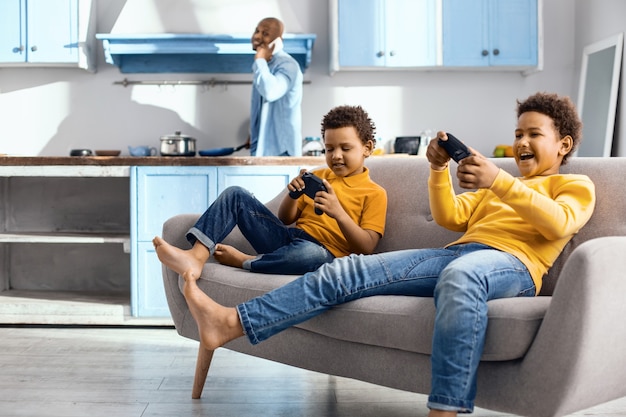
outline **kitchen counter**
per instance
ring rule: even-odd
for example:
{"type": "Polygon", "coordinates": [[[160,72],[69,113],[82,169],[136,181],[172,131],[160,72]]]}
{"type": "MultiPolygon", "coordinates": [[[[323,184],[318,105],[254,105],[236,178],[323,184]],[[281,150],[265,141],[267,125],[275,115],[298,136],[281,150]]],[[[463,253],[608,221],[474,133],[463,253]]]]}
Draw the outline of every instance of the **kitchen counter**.
{"type": "Polygon", "coordinates": [[[0,161],[0,166],[249,166],[253,165],[282,166],[294,165],[299,166],[307,165],[309,166],[326,165],[324,156],[316,157],[268,157],[234,156],[206,157],[201,156],[189,157],[163,157],[159,156],[143,157],[121,156],[115,157],[99,156],[77,157],[64,156],[60,157],[52,156],[1,156],[0,161]]]}

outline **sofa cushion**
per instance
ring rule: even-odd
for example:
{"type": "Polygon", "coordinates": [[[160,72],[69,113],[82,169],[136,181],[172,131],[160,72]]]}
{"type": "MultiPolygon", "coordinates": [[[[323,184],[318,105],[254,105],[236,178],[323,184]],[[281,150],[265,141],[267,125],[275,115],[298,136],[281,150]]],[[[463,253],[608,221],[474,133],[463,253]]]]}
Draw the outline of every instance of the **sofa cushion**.
{"type": "MultiPolygon", "coordinates": [[[[430,354],[435,313],[433,299],[408,296],[375,296],[354,301],[331,309],[327,312],[297,326],[297,327],[335,339],[384,347],[425,354],[430,354]]],[[[523,357],[532,342],[550,303],[551,297],[535,297],[497,300],[489,302],[489,322],[485,346],[482,360],[493,361],[501,361],[517,359],[523,357]]],[[[205,266],[198,286],[219,303],[229,306],[233,306],[255,296],[261,295],[296,278],[292,276],[250,273],[244,270],[209,262],[205,266]]],[[[182,291],[183,280],[179,277],[179,285],[182,291]]]]}

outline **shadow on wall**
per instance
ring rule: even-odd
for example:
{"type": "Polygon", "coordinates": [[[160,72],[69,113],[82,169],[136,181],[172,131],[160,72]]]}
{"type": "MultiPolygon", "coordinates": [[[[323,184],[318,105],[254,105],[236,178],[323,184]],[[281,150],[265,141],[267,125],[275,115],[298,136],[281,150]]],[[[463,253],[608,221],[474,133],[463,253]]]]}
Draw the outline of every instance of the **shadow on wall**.
{"type": "MultiPolygon", "coordinates": [[[[173,134],[177,131],[196,139],[196,150],[209,149],[219,147],[235,147],[246,142],[249,129],[249,122],[247,118],[237,126],[226,126],[236,130],[236,138],[229,134],[227,138],[221,137],[212,129],[206,128],[206,120],[202,126],[195,126],[183,120],[177,112],[162,107],[146,104],[140,104],[130,99],[130,91],[121,98],[114,89],[112,95],[96,100],[90,99],[89,105],[81,105],[75,90],[71,113],[60,122],[56,132],[41,149],[39,156],[68,156],[71,149],[112,150],[121,150],[123,155],[128,155],[128,146],[151,146],[159,150],[161,136],[173,134]]],[[[236,155],[243,156],[249,155],[249,150],[240,150],[236,155]]],[[[209,121],[208,126],[219,123],[219,121],[209,121]]]]}
{"type": "Polygon", "coordinates": [[[121,155],[128,155],[128,146],[150,146],[159,149],[161,136],[173,134],[175,130],[169,131],[164,131],[158,126],[171,126],[185,135],[197,138],[202,134],[199,130],[182,120],[176,112],[156,106],[138,104],[129,100],[123,107],[123,111],[113,112],[97,108],[107,103],[100,103],[93,106],[75,106],[73,110],[59,125],[56,134],[52,136],[39,153],[40,156],[68,156],[71,149],[110,150],[121,150],[121,155]]]}

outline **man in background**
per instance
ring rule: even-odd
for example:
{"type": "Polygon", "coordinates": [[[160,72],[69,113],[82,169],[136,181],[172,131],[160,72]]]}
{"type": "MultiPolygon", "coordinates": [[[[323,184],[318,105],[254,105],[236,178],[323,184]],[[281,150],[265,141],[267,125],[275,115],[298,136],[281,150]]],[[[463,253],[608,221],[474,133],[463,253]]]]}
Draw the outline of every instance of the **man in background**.
{"type": "Polygon", "coordinates": [[[252,47],[256,52],[252,67],[254,75],[251,102],[250,135],[250,151],[252,156],[301,156],[301,108],[303,75],[299,65],[296,60],[283,50],[282,38],[284,29],[283,23],[278,19],[270,17],[260,21],[251,38],[252,47]]]}

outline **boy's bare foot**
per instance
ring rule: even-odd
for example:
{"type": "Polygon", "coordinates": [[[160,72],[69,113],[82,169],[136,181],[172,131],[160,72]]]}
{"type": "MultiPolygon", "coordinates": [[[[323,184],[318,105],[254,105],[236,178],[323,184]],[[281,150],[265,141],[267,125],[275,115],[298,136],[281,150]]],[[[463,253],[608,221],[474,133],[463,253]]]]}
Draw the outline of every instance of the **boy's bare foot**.
{"type": "Polygon", "coordinates": [[[183,294],[190,308],[192,315],[196,321],[198,328],[202,345],[207,349],[213,350],[236,338],[243,336],[243,329],[239,320],[237,309],[225,307],[215,302],[198,287],[196,280],[186,280],[183,287],[183,294]]]}
{"type": "Polygon", "coordinates": [[[192,249],[188,250],[183,250],[168,243],[160,237],[157,236],[152,240],[159,260],[165,265],[172,270],[183,276],[184,280],[192,279],[197,280],[201,274],[203,266],[210,256],[208,249],[199,243],[196,243],[192,249]]]}
{"type": "Polygon", "coordinates": [[[242,252],[232,246],[224,244],[217,244],[215,249],[214,258],[222,264],[239,268],[243,268],[243,262],[247,260],[256,258],[256,256],[249,255],[242,252]]]}

